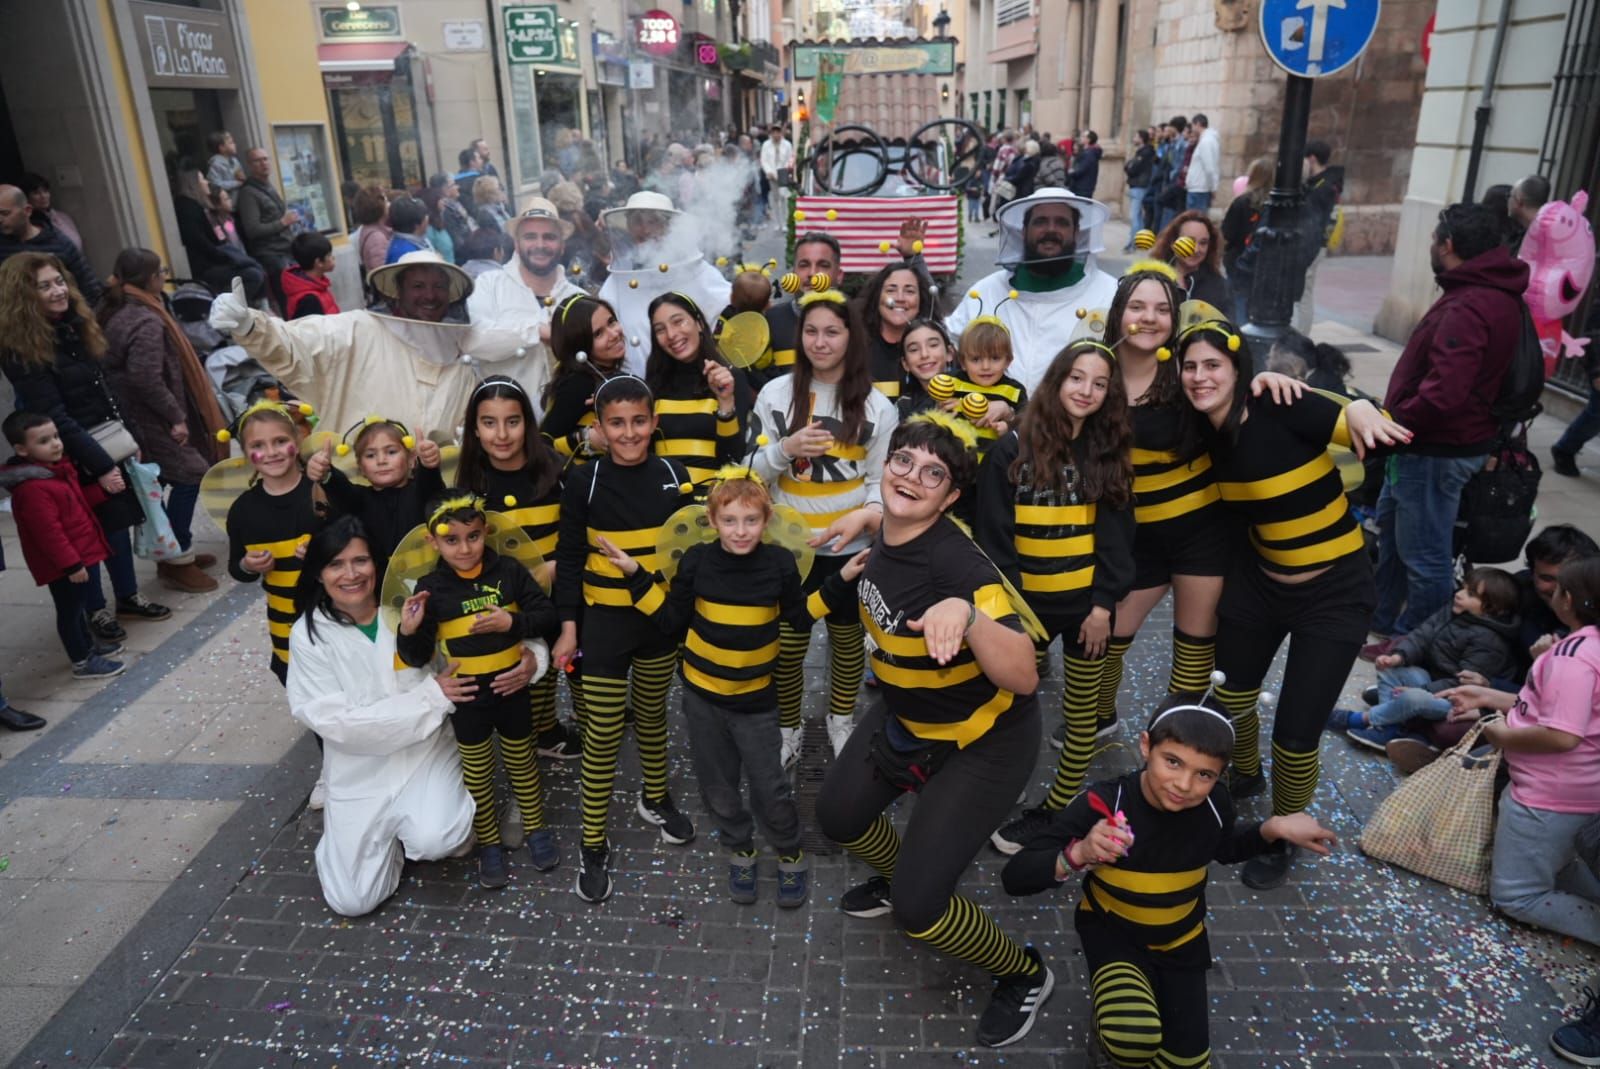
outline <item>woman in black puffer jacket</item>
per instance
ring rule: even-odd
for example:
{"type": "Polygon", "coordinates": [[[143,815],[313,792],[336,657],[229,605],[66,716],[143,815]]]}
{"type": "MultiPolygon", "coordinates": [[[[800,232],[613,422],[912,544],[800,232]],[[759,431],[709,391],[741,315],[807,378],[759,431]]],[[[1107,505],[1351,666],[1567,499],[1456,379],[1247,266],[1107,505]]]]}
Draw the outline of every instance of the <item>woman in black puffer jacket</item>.
{"type": "Polygon", "coordinates": [[[82,472],[98,481],[110,496],[95,509],[113,553],[106,563],[116,597],[116,609],[109,608],[99,584],[98,566],[91,567],[91,589],[85,597],[95,638],[114,643],[125,637],[117,616],[164,620],[171,612],[140,594],[134,568],[130,529],[143,522],[142,505],[128,488],[124,472],[88,432],[97,425],[119,417],[99,362],[106,349],[105,338],[73,280],[57,257],[29,252],[7,259],[0,267],[0,368],[15,389],[17,409],[48,414],[58,427],[67,454],[82,472]]]}

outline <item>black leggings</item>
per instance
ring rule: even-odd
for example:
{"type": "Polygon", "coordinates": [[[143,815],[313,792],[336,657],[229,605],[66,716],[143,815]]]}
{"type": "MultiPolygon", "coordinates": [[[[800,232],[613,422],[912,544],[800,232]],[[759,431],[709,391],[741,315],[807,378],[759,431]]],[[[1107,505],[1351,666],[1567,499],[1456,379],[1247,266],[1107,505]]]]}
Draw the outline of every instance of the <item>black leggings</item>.
{"type": "Polygon", "coordinates": [[[1103,932],[1091,915],[1079,910],[1075,919],[1090,979],[1092,1009],[1101,1043],[1117,1067],[1145,1069],[1205,1069],[1210,1064],[1209,1011],[1205,970],[1196,968],[1180,969],[1166,967],[1151,954],[1103,932]]]}
{"type": "Polygon", "coordinates": [[[1363,642],[1376,597],[1370,564],[1363,553],[1342,558],[1320,576],[1300,584],[1282,583],[1267,576],[1253,557],[1240,561],[1227,579],[1219,609],[1216,663],[1227,679],[1215,694],[1234,719],[1236,738],[1233,762],[1242,775],[1260,774],[1258,697],[1262,680],[1286,635],[1290,643],[1272,732],[1272,802],[1275,816],[1307,809],[1318,784],[1320,736],[1363,642]]]}
{"type": "Polygon", "coordinates": [[[886,711],[878,702],[865,714],[827,775],[815,810],[820,830],[890,880],[892,904],[897,923],[908,935],[1001,977],[1031,972],[1034,968],[1015,941],[1003,933],[988,913],[955,891],[961,878],[994,829],[1004,820],[1032,773],[1040,744],[1038,705],[1033,699],[1019,699],[1019,707],[1004,714],[995,727],[964,749],[954,752],[926,783],[914,803],[902,841],[883,812],[903,793],[881,776],[870,752],[873,739],[885,726],[886,711]]]}

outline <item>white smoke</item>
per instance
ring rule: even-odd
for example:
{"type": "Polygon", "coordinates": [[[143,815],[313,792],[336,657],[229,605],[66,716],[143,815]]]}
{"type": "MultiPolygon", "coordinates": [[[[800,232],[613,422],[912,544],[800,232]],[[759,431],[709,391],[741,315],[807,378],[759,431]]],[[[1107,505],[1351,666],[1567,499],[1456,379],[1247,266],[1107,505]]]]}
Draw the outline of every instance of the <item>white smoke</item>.
{"type": "Polygon", "coordinates": [[[692,187],[683,198],[679,197],[678,175],[672,176],[671,192],[681,212],[672,218],[668,231],[662,238],[643,246],[635,246],[624,228],[618,227],[612,230],[613,245],[617,247],[619,266],[631,266],[631,262],[681,264],[702,256],[712,263],[718,257],[734,255],[741,243],[739,220],[740,208],[748,190],[756,180],[756,167],[747,159],[729,160],[718,157],[713,163],[695,170],[684,185],[692,187]]]}

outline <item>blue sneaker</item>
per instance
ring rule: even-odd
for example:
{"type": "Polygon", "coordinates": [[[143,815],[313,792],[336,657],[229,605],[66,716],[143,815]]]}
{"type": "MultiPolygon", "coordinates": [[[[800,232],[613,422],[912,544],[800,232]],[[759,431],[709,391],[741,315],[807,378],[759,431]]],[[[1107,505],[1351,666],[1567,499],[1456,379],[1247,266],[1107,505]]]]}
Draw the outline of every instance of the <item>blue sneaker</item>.
{"type": "Polygon", "coordinates": [[[498,845],[481,847],[478,857],[480,886],[485,889],[500,889],[508,884],[508,876],[504,849],[498,845]]]}
{"type": "Polygon", "coordinates": [[[1584,990],[1586,1001],[1581,1018],[1560,1028],[1550,1037],[1550,1044],[1553,1050],[1564,1059],[1577,1064],[1589,1066],[1600,1066],[1600,995],[1586,986],[1584,990]]]}
{"type": "Polygon", "coordinates": [[[808,866],[802,857],[798,856],[792,861],[779,860],[779,879],[776,900],[779,908],[794,909],[803,906],[808,899],[809,887],[809,879],[808,866]]]}
{"type": "Polygon", "coordinates": [[[730,859],[728,885],[731,900],[739,904],[754,904],[757,900],[757,855],[752,851],[747,853],[734,853],[730,859]]]}
{"type": "Polygon", "coordinates": [[[1346,730],[1347,737],[1357,744],[1381,753],[1386,753],[1387,743],[1401,737],[1405,733],[1399,725],[1384,727],[1353,727],[1346,730]]]}
{"type": "Polygon", "coordinates": [[[560,850],[551,832],[545,828],[528,832],[527,842],[534,868],[540,872],[550,871],[560,864],[562,857],[560,850]]]}
{"type": "Polygon", "coordinates": [[[74,663],[72,667],[72,676],[77,679],[101,679],[119,676],[125,669],[125,665],[121,662],[108,659],[92,652],[89,657],[81,662],[74,663]]]}
{"type": "Polygon", "coordinates": [[[1354,728],[1366,728],[1366,723],[1363,713],[1357,710],[1336,708],[1329,714],[1326,724],[1327,731],[1344,732],[1354,728]]]}

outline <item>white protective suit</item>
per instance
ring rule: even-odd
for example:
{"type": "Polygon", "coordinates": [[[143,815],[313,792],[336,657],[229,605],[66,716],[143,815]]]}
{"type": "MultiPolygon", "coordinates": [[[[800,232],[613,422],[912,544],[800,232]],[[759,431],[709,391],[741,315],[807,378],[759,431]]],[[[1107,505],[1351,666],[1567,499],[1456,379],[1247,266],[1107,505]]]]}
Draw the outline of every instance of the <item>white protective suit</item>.
{"type": "MultiPolygon", "coordinates": [[[[467,309],[471,322],[478,327],[520,330],[529,320],[542,325],[551,323],[558,308],[566,299],[588,292],[569,278],[564,270],[558,270],[558,276],[550,295],[554,305],[548,305],[529,288],[521,276],[521,260],[514,258],[499,269],[485,272],[474,280],[474,289],[467,299],[467,309]]],[[[526,354],[496,366],[494,372],[510,375],[523,385],[538,412],[542,409],[541,396],[553,373],[553,356],[549,346],[542,344],[526,346],[526,354]]]]}
{"type": "Polygon", "coordinates": [[[1115,295],[1117,280],[1097,267],[1094,254],[1103,250],[1102,229],[1109,212],[1102,204],[1057,189],[1050,189],[1006,203],[998,217],[1003,233],[997,260],[1002,268],[979,280],[972,288],[979,297],[964,295],[944,324],[957,341],[970,320],[984,314],[996,314],[1010,331],[1013,361],[1008,373],[1034,392],[1053,358],[1070,342],[1087,333],[1078,311],[1106,311],[1115,295]],[[1077,284],[1050,292],[1020,292],[1015,300],[1008,300],[1014,268],[1024,259],[1023,227],[1028,209],[1046,201],[1064,201],[1077,209],[1080,219],[1076,254],[1084,260],[1084,276],[1077,284]]]}
{"type": "Polygon", "coordinates": [[[669,264],[666,272],[661,272],[658,265],[637,269],[627,269],[618,257],[598,296],[612,306],[627,336],[627,348],[624,363],[625,371],[643,377],[652,339],[648,310],[651,301],[666,292],[678,292],[689,296],[699,307],[709,324],[713,326],[730,301],[731,283],[714,267],[697,254],[691,259],[669,264]],[[629,286],[630,281],[637,281],[637,287],[629,286]]]}
{"type": "Polygon", "coordinates": [[[454,709],[430,673],[417,669],[395,670],[395,633],[380,624],[375,642],[353,626],[340,624],[318,609],[314,642],[308,634],[305,617],[294,623],[290,638],[291,662],[286,689],[293,718],[323,737],[326,797],[323,834],[316,849],[316,866],[325,901],[338,914],[357,917],[373,911],[397,889],[404,860],[434,860],[452,855],[468,843],[475,806],[463,783],[457,748],[446,718],[454,709]]]}
{"type": "Polygon", "coordinates": [[[250,330],[233,333],[233,339],[298,397],[314,405],[321,426],[338,434],[371,414],[398,419],[443,445],[452,442],[480,375],[502,371],[504,363],[526,357],[540,344],[539,321],[530,317],[510,329],[454,323],[432,323],[389,316],[363,310],[286,321],[252,310],[250,330]]]}

